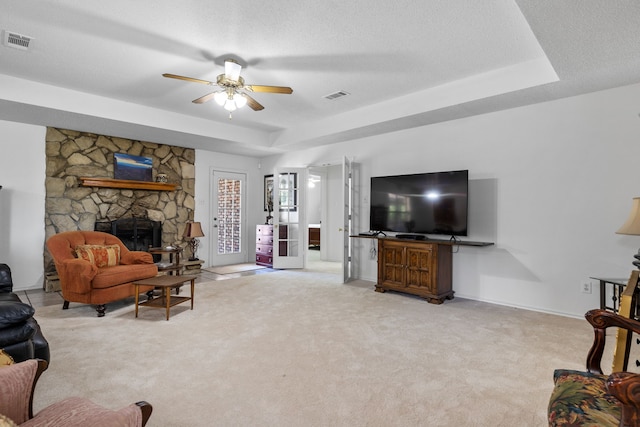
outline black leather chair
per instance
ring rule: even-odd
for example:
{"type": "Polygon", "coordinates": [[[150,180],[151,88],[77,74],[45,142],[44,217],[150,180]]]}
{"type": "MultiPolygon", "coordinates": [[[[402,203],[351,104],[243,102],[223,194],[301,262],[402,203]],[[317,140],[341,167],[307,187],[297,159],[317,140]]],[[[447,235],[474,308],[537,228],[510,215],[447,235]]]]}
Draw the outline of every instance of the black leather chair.
{"type": "Polygon", "coordinates": [[[17,294],[13,293],[13,285],[10,267],[5,264],[0,264],[0,348],[10,355],[16,363],[29,359],[35,358],[50,361],[49,345],[43,335],[40,327],[33,316],[35,310],[31,305],[23,303],[17,294]]]}

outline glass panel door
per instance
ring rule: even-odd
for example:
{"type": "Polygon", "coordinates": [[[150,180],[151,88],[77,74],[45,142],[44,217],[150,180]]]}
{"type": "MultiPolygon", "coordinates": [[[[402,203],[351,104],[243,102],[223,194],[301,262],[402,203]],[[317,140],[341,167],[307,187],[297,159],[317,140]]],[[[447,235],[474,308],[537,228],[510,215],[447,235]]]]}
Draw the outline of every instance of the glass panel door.
{"type": "Polygon", "coordinates": [[[277,170],[274,176],[274,245],[273,268],[303,268],[306,254],[305,246],[306,234],[302,231],[306,230],[304,203],[306,176],[306,169],[289,169],[285,170],[277,170]]]}
{"type": "Polygon", "coordinates": [[[214,206],[212,210],[214,214],[211,225],[212,247],[211,252],[212,256],[211,265],[215,266],[242,263],[247,261],[247,252],[245,248],[244,235],[245,224],[244,217],[244,198],[245,178],[244,174],[214,171],[212,185],[214,206]]]}
{"type": "Polygon", "coordinates": [[[342,229],[343,235],[343,284],[349,281],[351,277],[351,261],[350,263],[351,248],[350,244],[351,240],[349,236],[351,227],[351,165],[349,160],[344,156],[342,171],[342,189],[343,211],[343,225],[342,229]]]}

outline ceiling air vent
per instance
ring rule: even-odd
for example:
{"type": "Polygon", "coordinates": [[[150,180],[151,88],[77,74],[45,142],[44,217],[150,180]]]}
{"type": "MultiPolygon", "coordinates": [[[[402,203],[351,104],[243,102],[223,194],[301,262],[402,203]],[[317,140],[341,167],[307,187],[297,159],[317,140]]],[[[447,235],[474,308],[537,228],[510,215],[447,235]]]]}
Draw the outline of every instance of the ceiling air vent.
{"type": "Polygon", "coordinates": [[[332,100],[343,97],[351,94],[345,91],[338,91],[324,96],[325,99],[332,100]]]}
{"type": "Polygon", "coordinates": [[[5,30],[4,29],[2,36],[2,42],[4,46],[5,46],[22,50],[28,50],[30,44],[33,39],[32,37],[27,36],[5,30]]]}

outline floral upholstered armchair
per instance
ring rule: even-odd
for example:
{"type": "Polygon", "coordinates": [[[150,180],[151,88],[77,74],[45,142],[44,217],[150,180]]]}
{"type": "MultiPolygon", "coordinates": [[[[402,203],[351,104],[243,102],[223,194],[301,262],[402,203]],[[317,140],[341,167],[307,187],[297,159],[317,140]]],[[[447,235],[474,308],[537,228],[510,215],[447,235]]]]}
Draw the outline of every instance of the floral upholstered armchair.
{"type": "Polygon", "coordinates": [[[604,352],[607,327],[617,327],[621,331],[630,331],[640,334],[640,322],[608,311],[598,309],[587,312],[585,316],[594,329],[595,339],[587,357],[587,372],[563,369],[554,370],[555,387],[551,396],[548,408],[548,416],[549,426],[633,426],[640,427],[640,374],[623,371],[615,372],[609,375],[603,374],[601,367],[601,360],[604,352]]]}
{"type": "MultiPolygon", "coordinates": [[[[132,282],[157,276],[158,271],[151,254],[143,251],[131,251],[115,236],[107,233],[95,231],[67,231],[52,236],[45,242],[54,262],[59,278],[64,301],[63,309],[67,309],[70,301],[95,305],[99,317],[104,316],[106,308],[104,304],[133,296],[135,288],[132,282]]],[[[140,286],[140,292],[152,291],[154,287],[140,286]]]]}

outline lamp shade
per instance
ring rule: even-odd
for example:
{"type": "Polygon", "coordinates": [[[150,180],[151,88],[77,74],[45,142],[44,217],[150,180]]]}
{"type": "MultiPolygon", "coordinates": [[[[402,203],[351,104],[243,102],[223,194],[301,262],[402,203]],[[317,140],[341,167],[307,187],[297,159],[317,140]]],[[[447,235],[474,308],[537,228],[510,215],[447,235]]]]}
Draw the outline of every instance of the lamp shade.
{"type": "Polygon", "coordinates": [[[633,198],[633,203],[631,212],[628,218],[624,224],[616,231],[617,234],[636,235],[640,235],[640,197],[635,197],[637,198],[633,198]]]}
{"type": "Polygon", "coordinates": [[[235,102],[232,100],[234,99],[228,98],[224,105],[224,109],[230,112],[232,112],[236,110],[237,108],[235,102]]]}
{"type": "Polygon", "coordinates": [[[228,96],[226,92],[227,91],[220,91],[215,93],[214,98],[215,101],[218,105],[223,106],[227,100],[228,96]]]}
{"type": "Polygon", "coordinates": [[[237,108],[241,108],[245,106],[247,103],[247,99],[243,94],[237,93],[233,96],[234,101],[236,104],[237,108]]]}
{"type": "Polygon", "coordinates": [[[204,235],[201,227],[201,223],[199,222],[188,222],[186,225],[185,230],[183,236],[187,238],[192,238],[203,237],[204,235]]]}

